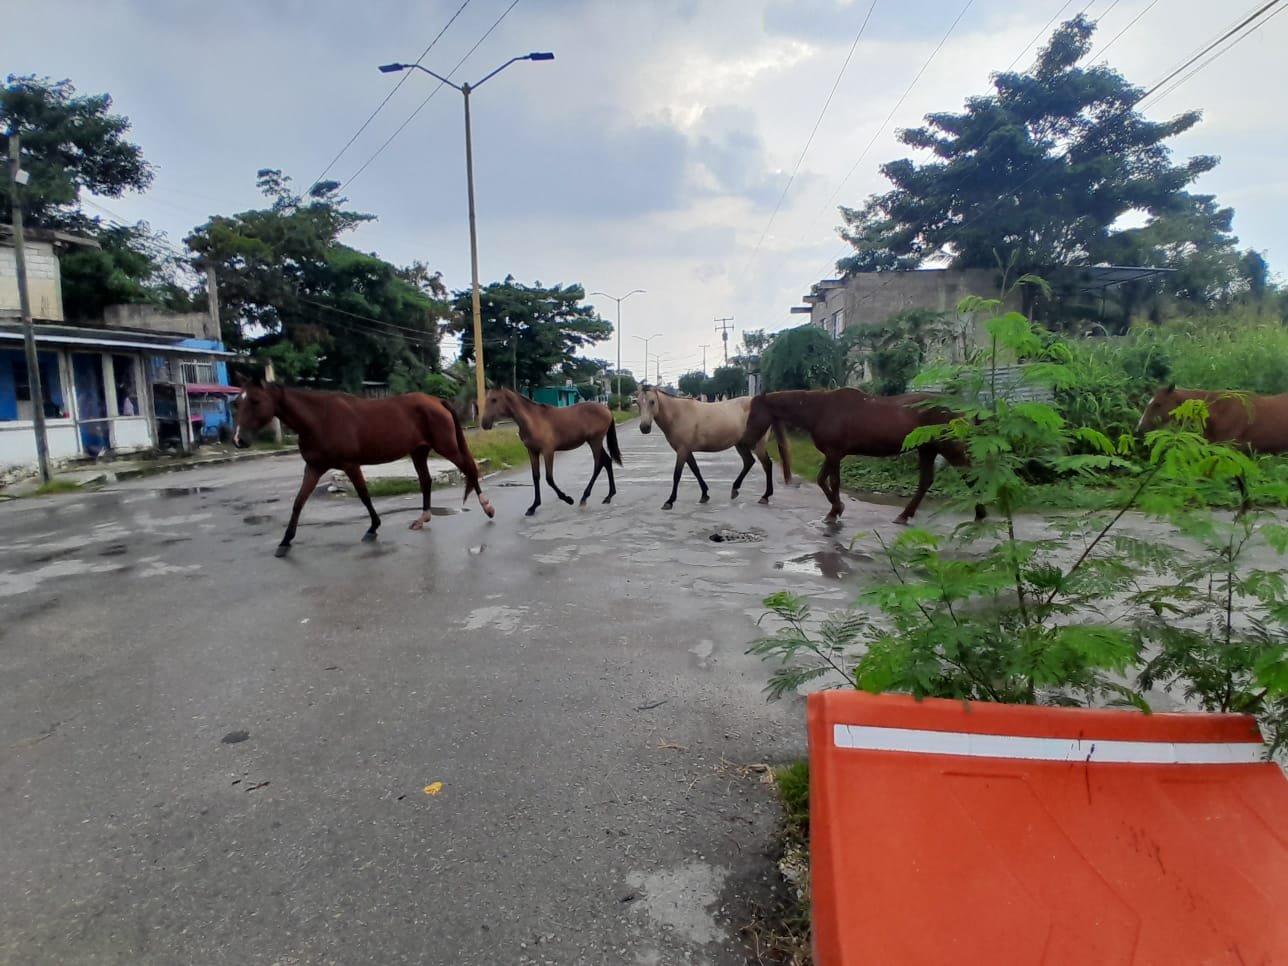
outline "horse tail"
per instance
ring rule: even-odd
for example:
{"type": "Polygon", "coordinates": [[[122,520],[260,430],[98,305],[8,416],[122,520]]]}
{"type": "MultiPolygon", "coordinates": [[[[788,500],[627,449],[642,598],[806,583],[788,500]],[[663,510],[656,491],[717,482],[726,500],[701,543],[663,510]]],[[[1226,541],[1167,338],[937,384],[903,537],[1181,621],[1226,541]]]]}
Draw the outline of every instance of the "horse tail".
{"type": "Polygon", "coordinates": [[[772,421],[772,427],[779,453],[782,466],[784,482],[786,484],[791,483],[790,447],[783,424],[779,419],[775,418],[772,421]]]}
{"type": "Polygon", "coordinates": [[[616,422],[614,420],[609,427],[606,439],[607,450],[613,462],[615,462],[620,466],[623,464],[618,444],[616,430],[616,422]]]}
{"type": "Polygon", "coordinates": [[[466,499],[471,492],[477,493],[481,499],[482,495],[477,465],[466,441],[463,426],[454,406],[449,404],[444,404],[452,418],[456,442],[461,460],[460,466],[466,478],[466,488],[465,495],[466,499]]]}

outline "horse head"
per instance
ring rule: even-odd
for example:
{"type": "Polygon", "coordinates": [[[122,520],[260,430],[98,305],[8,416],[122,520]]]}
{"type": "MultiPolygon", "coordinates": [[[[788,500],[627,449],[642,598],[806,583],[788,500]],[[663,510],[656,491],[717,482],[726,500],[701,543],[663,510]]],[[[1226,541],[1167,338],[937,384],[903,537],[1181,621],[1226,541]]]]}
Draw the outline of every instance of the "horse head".
{"type": "Polygon", "coordinates": [[[487,389],[480,415],[480,425],[485,430],[491,429],[496,419],[511,414],[509,403],[504,389],[491,387],[487,389]]]}
{"type": "Polygon", "coordinates": [[[636,401],[640,414],[640,426],[641,432],[646,434],[650,433],[660,404],[657,388],[641,385],[638,390],[636,401]]]}
{"type": "Polygon", "coordinates": [[[1137,433],[1145,433],[1159,428],[1168,422],[1171,414],[1184,400],[1174,383],[1157,390],[1145,408],[1137,427],[1137,433]]]}
{"type": "Polygon", "coordinates": [[[241,392],[233,402],[235,427],[234,444],[239,448],[249,448],[256,434],[271,422],[278,414],[278,410],[283,391],[280,385],[273,383],[266,383],[256,380],[251,382],[243,383],[241,392]]]}

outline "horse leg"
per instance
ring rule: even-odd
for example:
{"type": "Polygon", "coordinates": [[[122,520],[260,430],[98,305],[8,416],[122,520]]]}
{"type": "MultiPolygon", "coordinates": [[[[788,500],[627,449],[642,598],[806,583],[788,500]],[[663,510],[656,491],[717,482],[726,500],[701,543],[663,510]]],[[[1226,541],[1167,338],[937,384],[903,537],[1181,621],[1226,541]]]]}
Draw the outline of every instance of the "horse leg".
{"type": "Polygon", "coordinates": [[[606,457],[602,445],[602,440],[593,439],[588,442],[593,452],[595,465],[594,470],[580,501],[580,506],[584,507],[593,489],[595,483],[603,467],[606,457]]]}
{"type": "Polygon", "coordinates": [[[750,448],[741,442],[735,444],[735,448],[743,461],[743,468],[733,483],[731,493],[731,499],[735,499],[738,497],[741,485],[747,474],[755,463],[750,451],[750,448]]]}
{"type": "Polygon", "coordinates": [[[774,491],[772,476],[772,462],[768,455],[763,438],[755,449],[755,454],[764,469],[766,476],[766,489],[764,494],[758,502],[762,504],[767,504],[774,491]]]}
{"type": "Polygon", "coordinates": [[[291,516],[283,538],[275,552],[275,557],[285,557],[289,551],[293,540],[296,534],[299,517],[303,507],[311,495],[321,477],[323,470],[307,464],[301,485],[294,502],[291,516]]]}
{"type": "Polygon", "coordinates": [[[427,463],[428,452],[424,451],[418,451],[411,454],[411,458],[417,473],[422,494],[422,514],[409,527],[413,530],[420,530],[431,520],[431,495],[432,479],[429,473],[427,463]]]}
{"type": "Polygon", "coordinates": [[[534,450],[529,450],[530,461],[534,490],[534,501],[526,511],[525,516],[532,516],[541,504],[540,479],[540,454],[534,450]]]}
{"type": "Polygon", "coordinates": [[[673,487],[669,497],[662,507],[667,510],[672,509],[674,502],[677,497],[679,483],[681,479],[684,467],[688,458],[689,454],[682,450],[676,450],[676,462],[673,475],[673,487]]]}
{"type": "Polygon", "coordinates": [[[1240,475],[1235,478],[1236,485],[1240,495],[1240,502],[1239,507],[1235,515],[1236,520],[1241,519],[1251,508],[1246,481],[1243,475],[1240,475]]]}
{"type": "Polygon", "coordinates": [[[915,514],[917,509],[925,494],[933,482],[935,461],[938,455],[934,448],[929,446],[923,446],[918,449],[918,457],[919,475],[918,486],[912,499],[895,521],[898,525],[907,525],[915,514]]]}
{"type": "Polygon", "coordinates": [[[554,449],[551,449],[544,454],[544,458],[546,470],[546,481],[553,490],[559,499],[570,505],[574,504],[574,499],[559,489],[553,478],[553,465],[555,453],[554,449]]]}
{"type": "Polygon", "coordinates": [[[839,499],[839,470],[841,458],[827,455],[818,477],[818,484],[831,504],[831,509],[825,520],[829,522],[836,522],[843,512],[844,508],[839,499]]]}
{"type": "Polygon", "coordinates": [[[613,460],[608,452],[604,452],[602,456],[605,469],[606,469],[609,483],[609,492],[602,502],[604,504],[610,504],[617,491],[616,490],[613,467],[613,460]]]}
{"type": "Polygon", "coordinates": [[[363,538],[364,542],[375,540],[381,521],[372,504],[364,477],[359,465],[351,464],[342,468],[353,484],[356,492],[370,516],[371,524],[363,538]]]}
{"type": "MultiPolygon", "coordinates": [[[[970,463],[963,449],[959,447],[954,447],[942,453],[947,462],[962,473],[968,485],[973,488],[974,481],[970,472],[970,463]]],[[[978,522],[984,520],[987,516],[987,511],[983,504],[976,503],[974,520],[978,522]]]]}
{"type": "Polygon", "coordinates": [[[686,461],[688,466],[699,484],[701,491],[700,503],[705,503],[709,502],[709,490],[707,485],[701,474],[694,454],[690,453],[686,461]]]}

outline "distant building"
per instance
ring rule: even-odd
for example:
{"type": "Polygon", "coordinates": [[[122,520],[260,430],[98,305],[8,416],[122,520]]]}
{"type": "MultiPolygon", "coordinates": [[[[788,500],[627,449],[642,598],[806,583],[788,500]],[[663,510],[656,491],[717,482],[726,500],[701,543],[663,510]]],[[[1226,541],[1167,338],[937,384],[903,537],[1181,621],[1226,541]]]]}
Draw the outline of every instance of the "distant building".
{"type": "MultiPolygon", "coordinates": [[[[111,307],[100,323],[66,323],[63,310],[59,254],[71,246],[98,246],[96,241],[56,231],[28,229],[24,234],[29,293],[44,401],[49,455],[54,461],[97,456],[107,451],[129,451],[169,445],[187,448],[208,429],[204,406],[193,407],[188,387],[201,387],[198,397],[227,396],[226,353],[220,343],[217,318],[207,313],[172,313],[149,306],[111,307]]],[[[37,462],[31,383],[23,343],[14,246],[10,225],[0,225],[0,468],[37,462]]],[[[218,405],[225,421],[227,410],[221,399],[218,405]]]]}

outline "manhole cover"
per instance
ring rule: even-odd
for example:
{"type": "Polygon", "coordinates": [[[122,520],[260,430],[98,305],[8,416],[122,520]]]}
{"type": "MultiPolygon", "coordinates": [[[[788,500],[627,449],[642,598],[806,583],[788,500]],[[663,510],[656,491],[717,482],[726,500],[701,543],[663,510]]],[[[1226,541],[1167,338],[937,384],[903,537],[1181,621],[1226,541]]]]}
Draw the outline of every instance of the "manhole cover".
{"type": "Polygon", "coordinates": [[[765,532],[756,529],[746,530],[738,530],[730,528],[720,528],[709,535],[709,540],[713,542],[748,543],[764,541],[765,532]]]}

